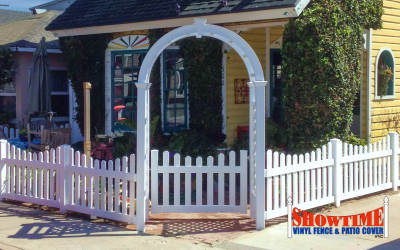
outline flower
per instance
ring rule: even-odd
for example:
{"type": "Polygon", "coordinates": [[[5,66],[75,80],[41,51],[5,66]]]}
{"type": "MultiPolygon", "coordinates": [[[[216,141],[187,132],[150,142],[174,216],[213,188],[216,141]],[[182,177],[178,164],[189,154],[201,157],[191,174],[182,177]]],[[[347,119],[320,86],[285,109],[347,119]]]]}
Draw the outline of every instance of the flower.
{"type": "MultiPolygon", "coordinates": [[[[127,203],[129,206],[130,202],[130,200],[128,197],[127,199],[127,203]]],[[[120,196],[120,201],[124,200],[123,199],[123,197],[121,194],[120,196]]]]}

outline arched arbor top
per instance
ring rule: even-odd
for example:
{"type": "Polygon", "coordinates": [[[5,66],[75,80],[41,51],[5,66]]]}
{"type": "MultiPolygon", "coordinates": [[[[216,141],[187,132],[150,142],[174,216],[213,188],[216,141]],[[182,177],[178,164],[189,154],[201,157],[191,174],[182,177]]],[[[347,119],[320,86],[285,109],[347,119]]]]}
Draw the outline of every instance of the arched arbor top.
{"type": "Polygon", "coordinates": [[[138,83],[149,83],[151,70],[156,60],[163,50],[175,42],[187,37],[194,37],[200,38],[203,36],[212,37],[224,42],[230,46],[240,55],[244,62],[248,71],[250,82],[259,81],[265,81],[261,64],[255,52],[245,40],[235,33],[225,28],[214,25],[206,24],[206,19],[195,19],[195,24],[184,26],[176,29],[166,34],[153,45],[147,54],[142,64],[139,75],[138,83]]]}

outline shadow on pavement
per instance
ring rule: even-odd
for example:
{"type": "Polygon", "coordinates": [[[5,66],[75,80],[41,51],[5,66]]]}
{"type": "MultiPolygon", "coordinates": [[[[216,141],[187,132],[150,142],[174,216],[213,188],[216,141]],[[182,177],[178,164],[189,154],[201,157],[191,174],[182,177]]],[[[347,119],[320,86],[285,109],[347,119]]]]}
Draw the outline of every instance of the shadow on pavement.
{"type": "Polygon", "coordinates": [[[71,237],[103,236],[127,236],[138,235],[137,232],[125,230],[119,227],[105,223],[98,223],[76,218],[66,217],[65,216],[23,206],[10,203],[0,203],[0,219],[4,219],[8,217],[12,220],[12,217],[23,218],[38,221],[30,223],[18,225],[18,220],[13,220],[17,222],[14,227],[20,226],[21,228],[17,233],[8,237],[9,238],[34,239],[50,238],[71,237]]]}

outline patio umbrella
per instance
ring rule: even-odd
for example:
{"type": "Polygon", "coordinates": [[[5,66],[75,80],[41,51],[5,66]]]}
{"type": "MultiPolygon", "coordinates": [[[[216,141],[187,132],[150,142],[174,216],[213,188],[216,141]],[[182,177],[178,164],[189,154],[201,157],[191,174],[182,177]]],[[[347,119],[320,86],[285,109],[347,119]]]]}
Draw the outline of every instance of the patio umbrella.
{"type": "Polygon", "coordinates": [[[29,90],[28,92],[29,104],[27,112],[29,115],[36,114],[41,115],[46,114],[51,111],[51,93],[50,70],[48,59],[46,41],[44,37],[43,37],[37,47],[33,55],[33,66],[31,71],[30,80],[29,90]]]}

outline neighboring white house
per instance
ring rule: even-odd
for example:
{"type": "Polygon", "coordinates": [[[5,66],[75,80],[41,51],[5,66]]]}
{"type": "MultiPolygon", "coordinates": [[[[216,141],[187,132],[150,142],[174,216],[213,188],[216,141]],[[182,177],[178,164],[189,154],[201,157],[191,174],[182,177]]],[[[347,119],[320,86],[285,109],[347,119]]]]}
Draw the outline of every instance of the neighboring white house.
{"type": "Polygon", "coordinates": [[[53,10],[60,11],[64,11],[76,0],[56,0],[54,1],[49,2],[36,6],[32,7],[28,10],[30,10],[34,13],[32,14],[38,14],[42,13],[46,11],[53,10]]]}

